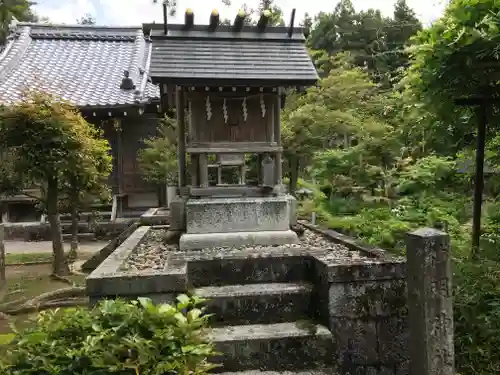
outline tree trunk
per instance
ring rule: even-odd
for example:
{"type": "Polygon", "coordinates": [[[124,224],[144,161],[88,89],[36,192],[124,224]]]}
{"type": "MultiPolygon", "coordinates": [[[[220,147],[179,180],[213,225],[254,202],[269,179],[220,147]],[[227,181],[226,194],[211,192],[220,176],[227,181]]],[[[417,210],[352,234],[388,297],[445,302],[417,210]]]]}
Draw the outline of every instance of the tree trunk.
{"type": "Polygon", "coordinates": [[[290,155],[289,159],[290,161],[290,172],[289,189],[289,193],[294,196],[297,188],[298,177],[299,173],[299,160],[297,155],[290,155]]]}
{"type": "Polygon", "coordinates": [[[67,258],[72,260],[76,259],[78,255],[79,246],[78,235],[78,226],[79,222],[78,213],[78,199],[77,194],[73,194],[76,195],[72,197],[71,212],[71,239],[70,252],[67,258]]]}
{"type": "MultiPolygon", "coordinates": [[[[5,257],[4,236],[4,225],[0,223],[0,292],[6,285],[6,268],[5,257]]],[[[2,299],[1,297],[0,300],[2,299]]]]}
{"type": "Polygon", "coordinates": [[[52,273],[61,276],[65,276],[70,274],[70,270],[66,260],[64,251],[61,228],[58,210],[58,182],[56,178],[49,178],[47,188],[47,215],[50,227],[52,242],[53,252],[52,273]]]}

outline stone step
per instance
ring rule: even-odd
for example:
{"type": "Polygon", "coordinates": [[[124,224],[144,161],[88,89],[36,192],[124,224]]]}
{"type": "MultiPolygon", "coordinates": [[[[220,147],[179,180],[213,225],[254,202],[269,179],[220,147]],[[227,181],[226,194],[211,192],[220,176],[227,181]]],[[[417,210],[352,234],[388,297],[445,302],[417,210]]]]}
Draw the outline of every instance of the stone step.
{"type": "Polygon", "coordinates": [[[206,287],[195,289],[194,294],[208,300],[206,304],[207,313],[214,314],[211,320],[212,327],[230,324],[240,325],[251,324],[264,324],[290,322],[305,319],[309,316],[309,312],[313,289],[312,285],[305,283],[271,283],[265,284],[232,285],[215,287],[206,287]]]}
{"type": "Polygon", "coordinates": [[[277,249],[270,251],[257,250],[253,255],[238,256],[230,257],[226,255],[217,258],[194,260],[190,260],[187,265],[188,278],[192,288],[211,286],[238,285],[245,284],[270,283],[301,282],[311,280],[314,273],[315,263],[310,257],[293,253],[290,251],[277,249]]]}
{"type": "Polygon", "coordinates": [[[214,328],[209,331],[209,337],[214,342],[216,349],[222,355],[210,359],[212,363],[223,365],[213,372],[221,372],[251,370],[274,371],[296,371],[330,365],[333,360],[333,345],[332,336],[329,330],[323,326],[307,322],[293,322],[288,323],[230,326],[219,328],[214,328]]]}

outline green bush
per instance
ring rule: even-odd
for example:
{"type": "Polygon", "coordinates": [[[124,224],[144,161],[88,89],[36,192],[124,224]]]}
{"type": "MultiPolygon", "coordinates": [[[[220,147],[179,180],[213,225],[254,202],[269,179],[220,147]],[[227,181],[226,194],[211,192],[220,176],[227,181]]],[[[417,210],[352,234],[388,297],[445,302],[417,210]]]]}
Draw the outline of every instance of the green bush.
{"type": "Polygon", "coordinates": [[[487,375],[500,373],[500,361],[498,353],[500,345],[500,263],[485,259],[475,261],[465,260],[459,260],[455,261],[454,284],[455,357],[458,373],[470,375],[487,375]]]}
{"type": "Polygon", "coordinates": [[[155,305],[148,299],[142,298],[137,301],[127,302],[116,300],[103,301],[93,309],[80,308],[42,312],[39,316],[36,327],[20,332],[16,332],[16,338],[1,360],[0,371],[1,375],[108,375],[112,374],[133,375],[204,374],[215,366],[208,363],[208,358],[215,354],[213,345],[206,340],[204,330],[208,317],[197,306],[202,300],[181,294],[174,305],[165,304],[155,305]]]}

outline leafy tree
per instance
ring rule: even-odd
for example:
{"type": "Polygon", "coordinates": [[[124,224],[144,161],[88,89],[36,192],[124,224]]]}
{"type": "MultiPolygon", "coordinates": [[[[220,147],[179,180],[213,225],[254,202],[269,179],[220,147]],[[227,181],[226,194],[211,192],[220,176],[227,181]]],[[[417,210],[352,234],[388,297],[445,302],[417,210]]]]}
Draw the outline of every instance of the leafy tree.
{"type": "Polygon", "coordinates": [[[106,169],[110,157],[104,156],[109,150],[108,142],[101,138],[101,132],[85,121],[79,112],[71,106],[45,94],[31,93],[17,103],[2,109],[0,113],[0,148],[3,152],[0,187],[3,192],[10,194],[22,194],[25,187],[38,187],[41,192],[41,202],[46,210],[51,230],[53,249],[53,273],[57,275],[65,275],[69,273],[69,268],[65,258],[59,216],[59,204],[69,186],[74,190],[90,187],[99,180],[98,172],[106,169]]]}
{"type": "Polygon", "coordinates": [[[107,178],[111,172],[112,168],[112,160],[109,150],[109,146],[107,141],[101,138],[102,133],[95,131],[87,141],[87,154],[82,153],[78,168],[67,170],[64,174],[64,182],[63,191],[67,206],[71,214],[71,243],[70,252],[68,258],[73,259],[77,258],[78,246],[78,230],[79,214],[82,209],[88,207],[97,199],[104,201],[109,201],[110,197],[110,192],[106,182],[107,178]]]}
{"type": "Polygon", "coordinates": [[[178,171],[177,156],[176,123],[176,119],[165,115],[158,130],[159,135],[143,140],[145,147],[139,150],[137,156],[140,168],[146,181],[151,182],[159,186],[172,185],[176,184],[178,171]]]}
{"type": "Polygon", "coordinates": [[[77,21],[78,24],[83,25],[95,25],[96,21],[94,16],[92,14],[88,13],[87,13],[78,20],[77,21]]]}
{"type": "MultiPolygon", "coordinates": [[[[410,49],[412,60],[405,83],[415,99],[422,101],[425,108],[435,115],[440,124],[433,131],[447,133],[447,141],[452,147],[448,150],[451,154],[473,142],[476,127],[474,115],[467,109],[458,108],[453,100],[462,97],[478,97],[495,92],[493,77],[497,74],[495,64],[498,60],[497,50],[500,42],[499,24],[500,20],[497,15],[500,10],[500,4],[492,0],[479,2],[472,0],[455,0],[449,4],[443,17],[421,32],[414,39],[414,45],[410,49]]],[[[490,114],[496,117],[496,111],[490,114]]]]}
{"type": "Polygon", "coordinates": [[[14,18],[19,21],[32,22],[37,20],[37,18],[33,11],[32,6],[37,3],[31,1],[25,0],[2,0],[0,3],[0,44],[4,44],[9,33],[9,26],[11,22],[14,18]]]}
{"type": "Polygon", "coordinates": [[[374,79],[388,86],[392,84],[400,68],[406,65],[407,59],[403,49],[410,37],[420,30],[421,25],[414,13],[406,4],[404,0],[399,0],[395,6],[394,19],[383,17],[380,10],[373,9],[357,12],[350,0],[343,0],[338,3],[333,12],[329,13],[322,12],[317,15],[309,36],[308,43],[311,49],[324,51],[329,55],[344,51],[349,51],[353,57],[356,65],[367,68],[372,74],[374,79]]]}

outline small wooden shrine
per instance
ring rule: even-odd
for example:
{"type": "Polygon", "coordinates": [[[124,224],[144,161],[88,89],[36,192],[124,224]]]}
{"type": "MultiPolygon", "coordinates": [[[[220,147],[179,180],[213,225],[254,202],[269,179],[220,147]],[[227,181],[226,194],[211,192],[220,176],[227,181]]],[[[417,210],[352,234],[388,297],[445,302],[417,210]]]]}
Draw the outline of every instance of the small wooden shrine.
{"type": "MultiPolygon", "coordinates": [[[[153,45],[150,75],[155,83],[160,84],[162,108],[166,111],[175,106],[178,123],[179,196],[186,213],[179,213],[179,229],[186,230],[188,234],[209,234],[215,228],[193,229],[190,225],[190,206],[205,206],[195,215],[212,210],[213,220],[219,216],[214,210],[220,210],[238,216],[235,212],[244,208],[246,217],[254,210],[249,202],[253,202],[258,206],[272,201],[263,199],[286,195],[282,185],[282,152],[280,128],[280,115],[285,88],[312,85],[317,81],[318,76],[306,49],[303,29],[294,27],[294,11],[289,27],[278,27],[268,26],[270,13],[266,11],[262,14],[256,26],[245,25],[246,15],[240,10],[231,26],[219,26],[219,14],[214,10],[210,16],[208,25],[195,25],[193,10],[187,9],[184,24],[169,25],[165,16],[164,24],[151,30],[151,37],[153,45]],[[258,155],[258,180],[251,185],[246,183],[246,155],[258,155]],[[227,184],[222,178],[222,169],[235,167],[239,169],[239,184],[227,184]],[[217,169],[216,183],[209,184],[209,168],[217,169]],[[234,209],[227,208],[233,203],[234,209]]],[[[233,224],[237,217],[218,223],[221,232],[237,232],[241,229],[258,232],[261,227],[266,230],[273,230],[271,225],[266,229],[260,223],[263,219],[257,212],[252,225],[243,226],[233,224]]],[[[176,209],[171,210],[175,217],[176,209]]]]}

